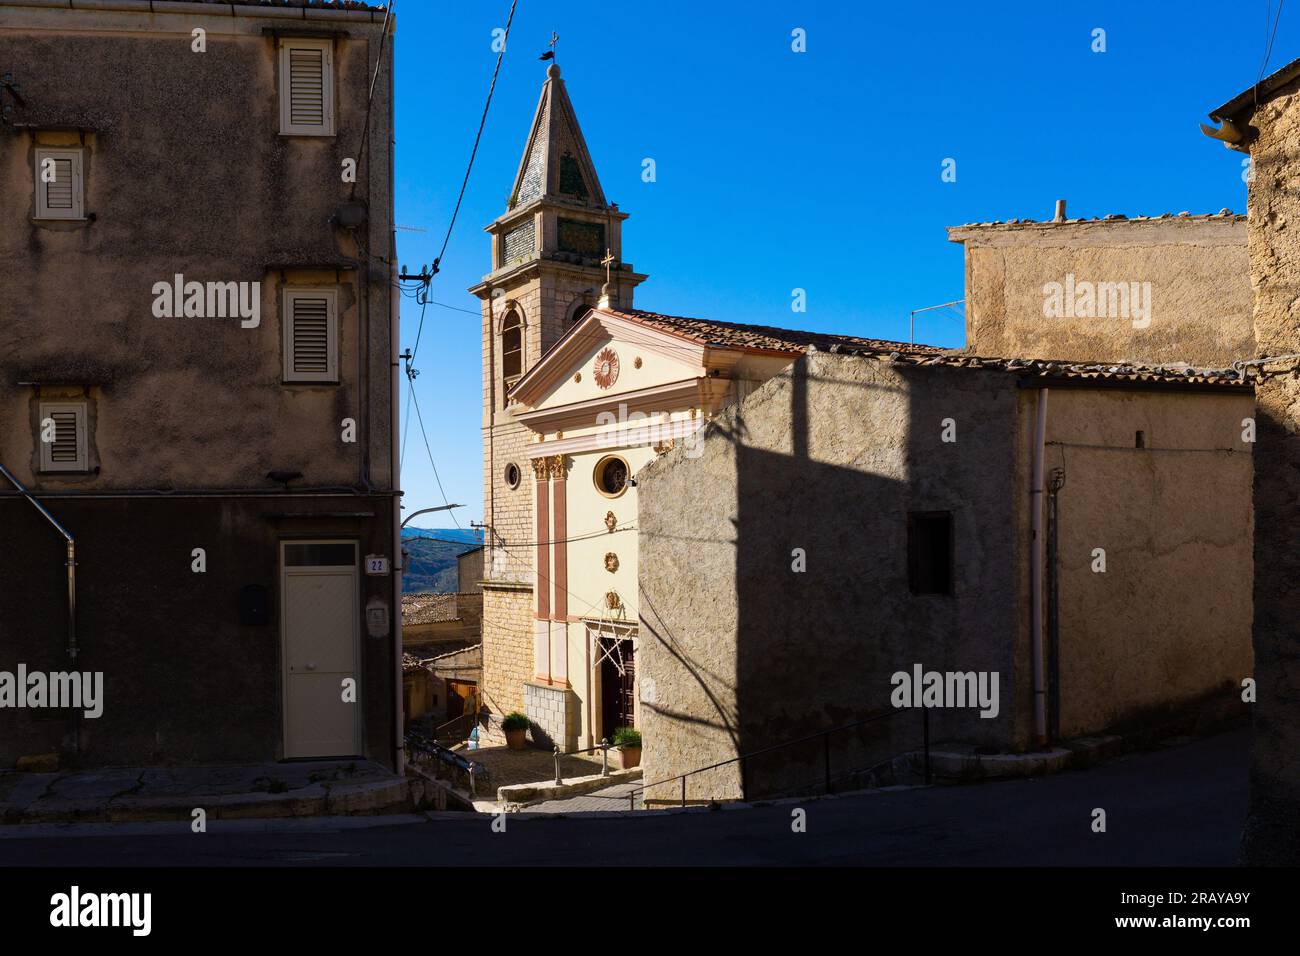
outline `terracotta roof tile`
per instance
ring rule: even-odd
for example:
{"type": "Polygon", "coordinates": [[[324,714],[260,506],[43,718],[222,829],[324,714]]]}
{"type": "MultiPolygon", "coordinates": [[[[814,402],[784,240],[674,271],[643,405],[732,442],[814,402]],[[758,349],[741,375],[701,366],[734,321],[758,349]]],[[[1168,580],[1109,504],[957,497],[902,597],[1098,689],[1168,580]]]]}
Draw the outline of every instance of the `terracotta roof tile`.
{"type": "Polygon", "coordinates": [[[1247,365],[1225,368],[1194,367],[1180,364],[1155,366],[1115,363],[1095,363],[1000,357],[983,357],[959,353],[938,354],[929,356],[896,352],[889,355],[876,355],[878,359],[896,364],[976,368],[1005,371],[1029,378],[1080,380],[1093,380],[1106,383],[1155,383],[1233,387],[1250,387],[1258,376],[1254,366],[1247,365]]]}
{"type": "Polygon", "coordinates": [[[402,620],[404,625],[416,625],[437,623],[458,620],[457,593],[417,593],[402,595],[402,620]]]}
{"type": "Polygon", "coordinates": [[[788,353],[804,353],[811,347],[823,351],[858,353],[903,351],[913,354],[936,355],[944,351],[935,347],[851,336],[709,320],[663,314],[636,309],[626,310],[602,309],[601,312],[685,337],[699,344],[713,347],[750,349],[788,353]]]}
{"type": "Polygon", "coordinates": [[[378,12],[385,12],[387,8],[382,4],[373,4],[359,0],[154,0],[155,3],[180,2],[190,2],[207,3],[224,6],[263,6],[286,7],[302,7],[326,9],[341,9],[378,12]]]}

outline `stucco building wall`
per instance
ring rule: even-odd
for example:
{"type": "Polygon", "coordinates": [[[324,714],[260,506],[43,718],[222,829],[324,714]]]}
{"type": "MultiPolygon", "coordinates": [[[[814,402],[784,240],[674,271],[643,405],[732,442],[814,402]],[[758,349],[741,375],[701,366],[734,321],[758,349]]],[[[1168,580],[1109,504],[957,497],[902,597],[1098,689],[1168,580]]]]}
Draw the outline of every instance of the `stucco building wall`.
{"type": "MultiPolygon", "coordinates": [[[[1294,372],[1268,376],[1256,386],[1258,436],[1256,449],[1254,627],[1255,674],[1260,692],[1253,709],[1256,732],[1252,782],[1252,805],[1243,840],[1243,856],[1252,863],[1293,863],[1300,859],[1300,664],[1297,654],[1300,616],[1300,553],[1296,503],[1300,500],[1300,381],[1294,372]]],[[[1256,174],[1249,194],[1249,242],[1251,274],[1255,289],[1254,322],[1260,355],[1281,356],[1300,354],[1300,320],[1295,307],[1300,298],[1300,238],[1290,226],[1300,214],[1300,200],[1294,188],[1294,174],[1300,163],[1300,93],[1294,80],[1259,108],[1249,122],[1259,133],[1250,148],[1256,174]]]]}
{"type": "MultiPolygon", "coordinates": [[[[24,94],[0,132],[0,415],[0,460],[47,505],[77,538],[78,668],[104,671],[108,698],[103,719],[82,721],[78,759],[87,764],[275,759],[282,752],[279,543],[290,538],[356,539],[360,553],[397,557],[393,534],[391,277],[392,225],[391,48],[378,71],[365,156],[359,156],[371,80],[379,60],[383,12],[127,3],[100,10],[0,2],[0,59],[24,94]],[[336,136],[281,136],[277,32],[314,30],[333,36],[336,136]],[[282,290],[304,284],[338,289],[338,383],[284,383],[282,290]],[[260,323],[243,329],[239,318],[157,318],[153,286],[178,274],[187,281],[260,283],[260,323]],[[85,221],[34,221],[34,149],[39,145],[84,145],[85,221]],[[39,399],[66,393],[87,399],[89,470],[77,474],[39,472],[39,399]],[[352,234],[332,221],[355,187],[341,176],[345,157],[359,160],[355,198],[368,207],[364,223],[352,234]],[[266,587],[273,625],[240,625],[241,588],[266,587]],[[267,475],[272,471],[302,472],[289,492],[267,475]],[[206,551],[207,571],[192,572],[194,548],[206,551]],[[205,29],[207,52],[193,51],[193,29],[205,29]],[[355,422],[355,442],[344,441],[345,418],[355,422]]],[[[62,540],[5,481],[0,489],[0,516],[8,545],[0,556],[0,667],[68,668],[62,540]]],[[[359,637],[365,756],[386,763],[396,758],[393,577],[360,575],[359,637]],[[389,626],[382,638],[368,638],[363,608],[372,596],[388,604],[389,626]]],[[[67,714],[0,713],[0,762],[69,745],[67,714]]]]}
{"type": "Polygon", "coordinates": [[[967,351],[980,355],[1156,364],[1186,362],[1200,366],[1227,367],[1232,361],[1254,356],[1245,216],[1226,215],[1118,220],[983,224],[949,228],[949,239],[965,245],[967,351]],[[1144,317],[1094,313],[1076,296],[1074,310],[1056,318],[1044,314],[1048,283],[1066,284],[1068,275],[1076,285],[1095,283],[1150,284],[1150,323],[1143,328],[1144,317]]]}
{"type": "MultiPolygon", "coordinates": [[[[1016,632],[1013,521],[1016,500],[1004,467],[1015,455],[1012,427],[1017,400],[1013,378],[963,374],[955,369],[902,370],[868,359],[813,353],[722,414],[706,428],[700,457],[691,459],[678,448],[638,475],[640,539],[641,693],[646,779],[665,777],[890,709],[891,675],[919,663],[927,670],[998,671],[1001,713],[1008,714],[1027,696],[1016,682],[1011,642],[992,637],[1016,632]],[[907,512],[953,511],[956,543],[955,595],[912,595],[908,584],[907,512]],[[941,441],[946,418],[955,419],[957,442],[941,441]],[[806,553],[807,571],[792,571],[795,548],[806,553]]],[[[842,734],[831,743],[838,765],[871,754],[884,758],[921,743],[921,711],[907,711],[860,735],[842,734]]],[[[778,780],[791,785],[821,778],[821,743],[793,748],[763,766],[750,766],[750,791],[778,780]]],[[[1007,748],[1015,744],[1013,722],[950,711],[931,714],[935,739],[957,736],[1007,748]]],[[[739,767],[735,765],[690,779],[687,798],[740,796],[739,767]]],[[[680,796],[676,783],[649,798],[671,800],[680,796]]]]}
{"type": "MultiPolygon", "coordinates": [[[[892,366],[874,359],[814,353],[727,411],[706,429],[700,458],[673,451],[639,473],[641,698],[647,780],[663,778],[890,710],[891,674],[921,664],[925,670],[999,672],[998,717],[981,719],[973,709],[932,711],[931,738],[1023,751],[1034,743],[1030,569],[1031,462],[1038,390],[1005,370],[892,366]],[[954,531],[953,594],[916,596],[908,587],[907,513],[951,511],[954,531]],[[806,549],[807,571],[791,570],[794,548],[806,549]],[[950,418],[956,441],[940,440],[950,418]]],[[[1249,392],[1077,387],[1049,390],[1046,466],[1066,470],[1060,502],[1061,733],[1074,737],[1146,722],[1211,700],[1224,709],[1239,698],[1239,681],[1250,673],[1251,454],[1240,425],[1252,409],[1249,392]],[[1096,546],[1107,551],[1106,573],[1091,572],[1096,546]]],[[[749,765],[749,794],[768,783],[815,785],[823,772],[821,742],[813,741],[749,765]]],[[[920,745],[918,712],[891,717],[871,744],[832,739],[834,765],[890,756],[920,745]]],[[[742,793],[737,765],[690,779],[687,798],[732,798],[742,793]]],[[[679,799],[677,783],[649,795],[653,801],[679,799]]]]}
{"type": "MultiPolygon", "coordinates": [[[[1048,399],[1046,467],[1064,469],[1065,483],[1058,495],[1061,622],[1061,733],[1069,737],[1141,723],[1209,695],[1229,704],[1238,699],[1241,679],[1251,675],[1252,506],[1252,443],[1243,441],[1242,421],[1254,414],[1252,396],[1055,388],[1048,399]],[[1104,551],[1105,571],[1098,568],[1096,548],[1104,551]]],[[[1034,404],[1027,393],[1024,414],[1032,419],[1034,404]]]]}

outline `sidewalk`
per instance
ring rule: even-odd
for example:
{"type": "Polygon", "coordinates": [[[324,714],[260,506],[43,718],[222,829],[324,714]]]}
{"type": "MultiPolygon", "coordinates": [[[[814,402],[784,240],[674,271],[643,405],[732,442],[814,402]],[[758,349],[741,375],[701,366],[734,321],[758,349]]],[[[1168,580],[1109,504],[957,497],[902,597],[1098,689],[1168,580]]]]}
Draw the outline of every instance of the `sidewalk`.
{"type": "Polygon", "coordinates": [[[0,824],[193,820],[195,810],[203,809],[207,819],[237,819],[409,812],[415,808],[410,780],[396,776],[379,764],[363,761],[323,761],[199,767],[121,768],[53,773],[23,773],[0,770],[0,824]]]}

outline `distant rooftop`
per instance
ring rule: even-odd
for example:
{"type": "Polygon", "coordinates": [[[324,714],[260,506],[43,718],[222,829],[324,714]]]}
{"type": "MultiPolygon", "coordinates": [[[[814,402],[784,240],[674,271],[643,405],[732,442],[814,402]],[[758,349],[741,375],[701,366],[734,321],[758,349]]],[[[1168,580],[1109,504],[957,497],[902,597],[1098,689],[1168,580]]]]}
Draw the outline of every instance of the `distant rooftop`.
{"type": "Polygon", "coordinates": [[[1247,216],[1225,208],[1214,214],[1201,214],[1193,215],[1186,211],[1176,213],[1166,212],[1156,216],[1138,216],[1130,217],[1123,214],[1110,214],[1103,217],[1034,220],[1028,218],[1003,221],[975,222],[949,227],[950,232],[963,229],[999,227],[1052,226],[1061,226],[1100,223],[1149,223],[1218,220],[1245,221],[1247,216]]]}
{"type": "Polygon", "coordinates": [[[405,626],[447,622],[459,619],[456,593],[416,593],[403,595],[401,605],[402,621],[405,626]]]}

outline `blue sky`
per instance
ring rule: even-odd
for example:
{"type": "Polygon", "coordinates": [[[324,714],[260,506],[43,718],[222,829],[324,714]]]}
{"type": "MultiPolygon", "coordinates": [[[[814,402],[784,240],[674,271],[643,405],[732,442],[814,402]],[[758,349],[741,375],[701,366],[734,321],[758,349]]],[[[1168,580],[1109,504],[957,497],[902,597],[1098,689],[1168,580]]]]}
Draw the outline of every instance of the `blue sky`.
{"type": "MultiPolygon", "coordinates": [[[[465,291],[488,270],[489,240],[482,228],[503,211],[546,69],[538,57],[555,29],[559,63],[608,199],[632,215],[624,227],[624,258],[650,277],[636,292],[638,306],[668,313],[906,340],[908,311],[964,296],[961,248],[946,241],[945,226],[997,219],[1050,218],[1056,198],[1067,198],[1071,217],[1245,210],[1242,156],[1201,135],[1206,113],[1256,81],[1264,55],[1267,2],[1115,2],[890,4],[835,2],[519,2],[492,106],[458,221],[431,294],[433,300],[474,314],[430,304],[417,360],[417,394],[432,455],[461,527],[482,519],[480,327],[476,300],[465,291]],[[791,312],[791,290],[806,289],[807,313],[791,312]],[[805,29],[807,52],[793,53],[791,31],[805,29]],[[642,160],[655,159],[657,182],[642,182],[642,160]],[[956,182],[942,182],[943,161],[956,160],[956,182]],[[1105,30],[1105,53],[1091,51],[1097,28],[1105,30]]],[[[510,0],[451,3],[397,0],[397,223],[427,232],[399,231],[399,259],[413,272],[436,256],[459,190],[495,62],[491,31],[505,25],[510,0]]],[[[444,503],[414,419],[407,440],[403,478],[408,511],[444,503]]],[[[953,347],[964,344],[960,320],[939,310],[919,319],[918,340],[953,347]]],[[[1300,25],[1290,9],[1282,13],[1268,72],[1300,54],[1300,25]]],[[[402,346],[415,343],[420,307],[403,299],[402,346]]],[[[414,525],[452,527],[451,520],[432,514],[414,525]]]]}

